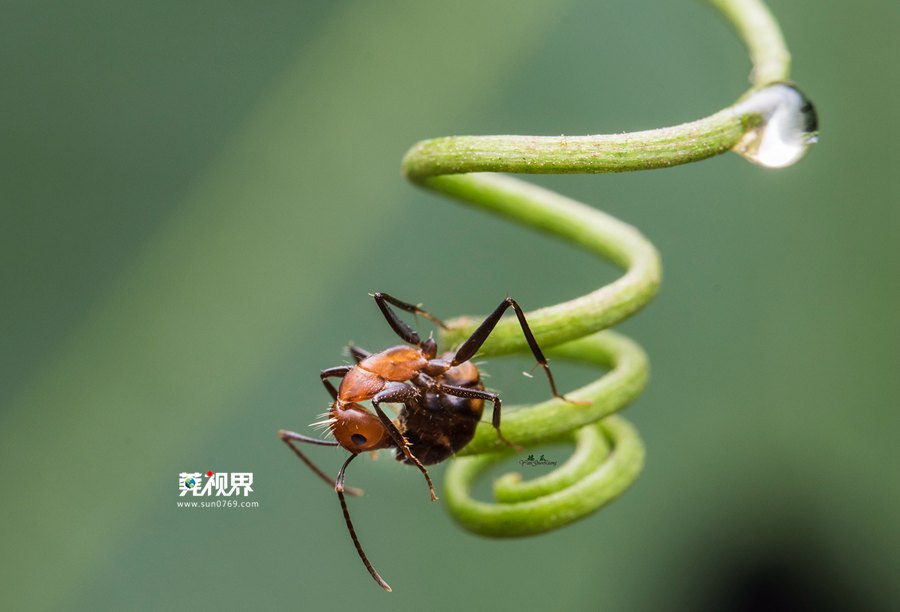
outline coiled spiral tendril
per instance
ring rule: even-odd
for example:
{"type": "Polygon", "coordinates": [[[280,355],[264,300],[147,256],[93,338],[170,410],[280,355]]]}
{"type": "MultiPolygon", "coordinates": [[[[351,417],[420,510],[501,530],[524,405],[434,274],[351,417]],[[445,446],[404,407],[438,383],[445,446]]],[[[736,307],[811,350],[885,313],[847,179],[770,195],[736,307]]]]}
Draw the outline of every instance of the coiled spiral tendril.
{"type": "MultiPolygon", "coordinates": [[[[731,22],[748,47],[754,67],[750,90],[735,104],[707,118],[673,127],[625,134],[570,137],[498,136],[436,138],[418,143],[405,156],[402,167],[407,177],[418,185],[569,241],[622,267],[626,271],[618,280],[582,297],[526,314],[536,337],[551,356],[596,364],[610,369],[601,379],[566,395],[571,399],[591,402],[587,407],[555,399],[505,414],[502,431],[511,440],[523,446],[556,442],[573,442],[576,450],[561,467],[544,476],[525,482],[511,473],[494,482],[495,503],[480,502],[470,496],[473,483],[490,465],[510,455],[489,424],[480,424],[475,437],[446,470],[444,497],[451,514],[464,527],[479,534],[497,537],[525,536],[552,530],[587,516],[621,494],[635,481],[643,465],[644,449],[636,430],[616,414],[640,393],[648,378],[648,363],[642,348],[621,334],[605,330],[643,307],[655,296],[661,277],[659,256],[653,245],[633,227],[583,204],[518,179],[493,173],[606,173],[660,168],[691,162],[734,150],[755,162],[774,167],[794,163],[815,138],[815,116],[810,103],[788,84],[789,56],[777,24],[761,0],[709,0],[731,22]],[[771,164],[760,153],[767,124],[793,110],[803,114],[802,151],[771,164]]],[[[490,337],[479,355],[496,355],[528,351],[515,320],[503,320],[490,337]]],[[[442,336],[443,345],[457,344],[471,333],[482,317],[459,317],[442,336]]]]}

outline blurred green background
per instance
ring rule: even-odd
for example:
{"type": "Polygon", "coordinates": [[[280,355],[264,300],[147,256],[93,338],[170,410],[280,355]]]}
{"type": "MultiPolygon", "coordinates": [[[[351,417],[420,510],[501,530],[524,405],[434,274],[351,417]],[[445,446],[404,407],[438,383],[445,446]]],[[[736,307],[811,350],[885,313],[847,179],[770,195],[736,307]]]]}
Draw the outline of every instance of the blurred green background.
{"type": "MultiPolygon", "coordinates": [[[[897,609],[900,605],[900,499],[897,444],[900,431],[900,227],[896,113],[899,4],[890,0],[815,4],[771,1],[794,56],[793,77],[818,106],[822,140],[797,167],[770,172],[730,155],[672,170],[613,176],[545,177],[538,181],[637,225],[662,251],[666,275],[660,297],[621,328],[647,349],[654,368],[649,390],[628,411],[649,447],[646,473],[622,499],[592,518],[547,536],[514,541],[482,540],[456,528],[439,504],[429,504],[420,476],[387,457],[355,463],[349,481],[368,491],[351,509],[366,550],[396,592],[384,594],[369,579],[351,546],[334,496],[276,440],[279,427],[303,431],[328,404],[317,370],[342,363],[347,340],[378,349],[395,340],[366,292],[381,290],[424,304],[438,316],[486,312],[508,293],[532,309],[584,293],[615,277],[615,271],[567,247],[415,190],[398,173],[402,153],[418,139],[448,134],[485,133],[583,134],[645,129],[697,119],[730,103],[746,89],[750,62],[730,28],[702,2],[543,1],[182,3],[6,1],[0,23],[0,251],[0,477],[4,486],[0,601],[7,610],[406,609],[614,610],[897,609]],[[254,471],[256,509],[176,509],[178,473],[254,471]]],[[[490,382],[512,402],[545,398],[544,381],[522,379],[505,359],[494,362],[490,382]]],[[[592,374],[560,363],[557,374],[570,385],[592,374]]],[[[319,461],[336,471],[342,453],[313,448],[319,461]]]]}

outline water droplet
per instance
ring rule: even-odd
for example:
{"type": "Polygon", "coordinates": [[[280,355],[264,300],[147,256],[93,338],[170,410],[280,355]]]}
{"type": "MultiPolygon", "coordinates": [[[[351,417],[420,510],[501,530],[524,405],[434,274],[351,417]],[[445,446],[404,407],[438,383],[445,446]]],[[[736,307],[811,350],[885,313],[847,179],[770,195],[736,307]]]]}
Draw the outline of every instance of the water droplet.
{"type": "Polygon", "coordinates": [[[791,85],[778,83],[755,92],[735,106],[734,110],[738,115],[759,123],[745,134],[741,140],[732,150],[752,162],[765,167],[778,168],[790,166],[802,158],[811,144],[817,142],[818,128],[816,112],[812,103],[797,89],[791,85]]]}

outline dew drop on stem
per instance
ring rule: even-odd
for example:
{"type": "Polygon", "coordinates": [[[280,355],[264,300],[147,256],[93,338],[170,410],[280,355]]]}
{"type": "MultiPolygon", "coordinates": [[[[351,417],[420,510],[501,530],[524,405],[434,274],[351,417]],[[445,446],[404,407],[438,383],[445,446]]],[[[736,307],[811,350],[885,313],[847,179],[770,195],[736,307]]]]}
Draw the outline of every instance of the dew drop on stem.
{"type": "Polygon", "coordinates": [[[795,86],[784,83],[777,83],[756,91],[732,108],[736,113],[753,126],[732,150],[754,163],[769,168],[783,168],[793,164],[803,157],[811,144],[817,142],[818,125],[815,107],[795,86]]]}

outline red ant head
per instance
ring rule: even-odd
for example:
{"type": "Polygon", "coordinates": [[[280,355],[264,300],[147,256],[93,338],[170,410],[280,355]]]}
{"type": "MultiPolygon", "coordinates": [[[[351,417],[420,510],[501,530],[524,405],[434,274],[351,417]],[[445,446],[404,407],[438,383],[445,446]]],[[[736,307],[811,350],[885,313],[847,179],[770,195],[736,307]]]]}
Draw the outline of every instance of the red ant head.
{"type": "Polygon", "coordinates": [[[390,438],[379,418],[358,404],[352,403],[333,408],[330,415],[331,422],[330,429],[337,442],[344,448],[353,453],[358,453],[385,448],[390,445],[390,438]]]}

